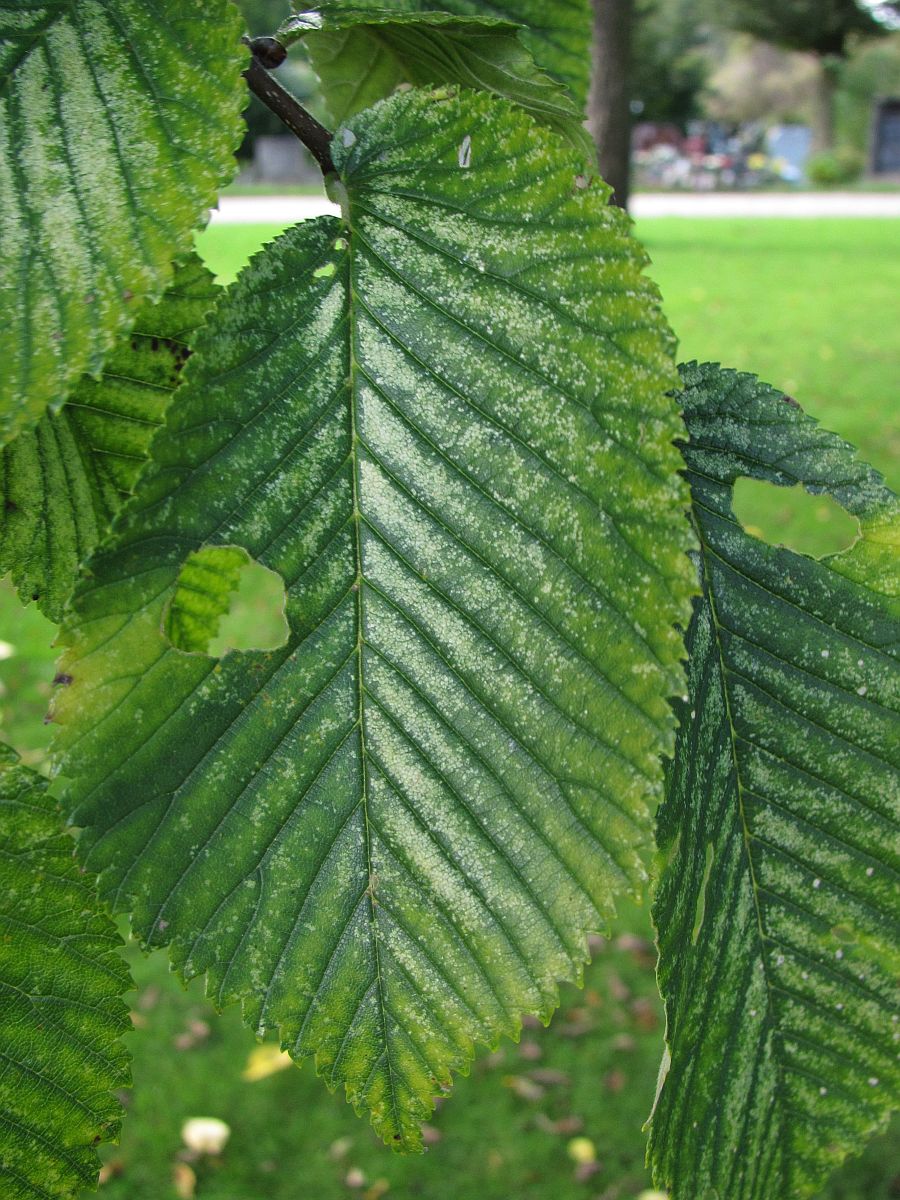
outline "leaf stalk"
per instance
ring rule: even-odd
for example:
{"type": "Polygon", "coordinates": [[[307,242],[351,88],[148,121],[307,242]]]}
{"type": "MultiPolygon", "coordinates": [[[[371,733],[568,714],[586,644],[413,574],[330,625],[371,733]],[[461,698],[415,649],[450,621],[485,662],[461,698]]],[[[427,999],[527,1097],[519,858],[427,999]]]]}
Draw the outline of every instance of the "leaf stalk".
{"type": "Polygon", "coordinates": [[[330,147],[333,135],[319,122],[285,89],[273,77],[260,60],[251,41],[246,40],[253,54],[249,65],[243,73],[250,90],[295,134],[317,161],[326,177],[336,171],[331,155],[330,147]]]}

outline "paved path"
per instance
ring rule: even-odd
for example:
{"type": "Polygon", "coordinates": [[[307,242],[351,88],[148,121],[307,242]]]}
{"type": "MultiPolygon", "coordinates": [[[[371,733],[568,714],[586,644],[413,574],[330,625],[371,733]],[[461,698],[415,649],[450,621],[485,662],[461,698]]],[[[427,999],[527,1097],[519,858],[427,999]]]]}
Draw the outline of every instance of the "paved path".
{"type": "MultiPolygon", "coordinates": [[[[900,191],[893,193],[860,193],[846,192],[792,193],[638,194],[633,199],[631,211],[636,218],[672,216],[689,217],[777,217],[800,218],[831,217],[877,217],[900,218],[900,191]]],[[[304,219],[338,211],[325,196],[226,196],[220,200],[218,210],[212,213],[212,223],[288,225],[304,219]]]]}

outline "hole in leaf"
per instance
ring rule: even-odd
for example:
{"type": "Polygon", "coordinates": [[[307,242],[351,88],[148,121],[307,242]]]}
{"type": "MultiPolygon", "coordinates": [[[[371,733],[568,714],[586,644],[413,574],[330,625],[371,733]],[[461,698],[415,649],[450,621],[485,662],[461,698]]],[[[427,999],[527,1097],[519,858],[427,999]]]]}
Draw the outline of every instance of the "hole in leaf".
{"type": "Polygon", "coordinates": [[[189,555],[180,571],[173,596],[164,618],[164,633],[176,649],[219,657],[227,651],[272,650],[285,644],[290,633],[285,616],[285,587],[280,576],[251,558],[244,548],[232,546],[209,546],[189,555]]]}
{"type": "Polygon", "coordinates": [[[786,488],[764,481],[742,477],[734,484],[733,511],[747,533],[775,545],[782,545],[796,552],[820,559],[847,549],[859,535],[859,523],[828,495],[812,495],[799,485],[786,488]]]}

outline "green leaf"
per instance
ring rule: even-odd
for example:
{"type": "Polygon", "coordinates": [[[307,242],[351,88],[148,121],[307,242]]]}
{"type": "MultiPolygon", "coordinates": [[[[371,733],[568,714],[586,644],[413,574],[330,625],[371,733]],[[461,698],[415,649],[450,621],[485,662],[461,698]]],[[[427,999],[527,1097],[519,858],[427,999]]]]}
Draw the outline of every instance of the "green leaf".
{"type": "Polygon", "coordinates": [[[522,105],[536,119],[561,134],[590,161],[595,155],[591,139],[583,125],[582,113],[565,88],[536,66],[531,53],[520,40],[521,28],[507,21],[483,18],[476,22],[442,12],[394,13],[378,9],[331,5],[291,17],[279,30],[278,38],[286,45],[302,38],[319,79],[332,120],[339,123],[390,94],[401,82],[419,86],[448,84],[488,91],[522,105]]]}
{"type": "Polygon", "coordinates": [[[6,1200],[69,1196],[82,1187],[96,1186],[99,1165],[96,1144],[117,1137],[123,1110],[111,1092],[130,1083],[128,1057],[120,1036],[131,1028],[128,1008],[120,997],[131,985],[114,925],[100,910],[93,885],[75,864],[73,840],[62,832],[57,804],[48,796],[46,780],[22,765],[8,747],[0,746],[0,1051],[4,1065],[0,1078],[0,1192],[6,1200]]]}
{"type": "Polygon", "coordinates": [[[185,264],[177,268],[172,285],[157,304],[144,303],[131,334],[120,335],[98,381],[84,376],[60,412],[47,411],[34,428],[23,432],[0,451],[0,575],[9,572],[24,601],[35,600],[43,613],[58,623],[79,569],[106,532],[124,497],[129,494],[145,461],[151,439],[159,427],[189,352],[189,343],[215,299],[216,291],[212,276],[193,252],[185,264]]]}
{"type": "Polygon", "coordinates": [[[246,91],[241,76],[240,16],[229,0],[56,0],[40,5],[0,2],[0,362],[0,442],[41,416],[46,406],[60,407],[71,384],[86,372],[96,376],[118,332],[131,326],[141,301],[157,299],[172,279],[172,261],[190,250],[193,231],[233,172],[246,91]]]}
{"type": "Polygon", "coordinates": [[[205,972],[216,1003],[240,1000],[247,1020],[260,1031],[276,1025],[293,1056],[315,1053],[318,1067],[397,1149],[420,1146],[419,1123],[473,1054],[473,1044],[519,1034],[523,1009],[548,1016],[557,1002],[557,979],[578,977],[588,931],[604,924],[616,893],[640,886],[652,805],[662,789],[659,756],[675,739],[667,695],[684,687],[676,622],[687,623],[694,584],[676,449],[670,338],[625,215],[606,206],[605,190],[574,187],[576,161],[517,108],[484,95],[404,92],[354,118],[333,141],[346,217],[310,221],[288,232],[254,258],[205,328],[136,496],[78,591],[63,670],[74,678],[55,708],[76,821],[103,890],[149,944],[169,943],[185,977],[205,972]],[[161,631],[183,562],[202,546],[240,547],[285,580],[290,638],[284,650],[208,656],[176,650],[161,631]]]}
{"type": "MultiPolygon", "coordinates": [[[[582,113],[586,105],[590,78],[590,53],[592,34],[592,13],[590,0],[441,0],[440,9],[455,16],[472,18],[478,21],[493,20],[524,26],[523,39],[538,65],[569,90],[576,103],[578,114],[582,113]]],[[[426,14],[430,20],[437,16],[435,0],[381,0],[378,7],[386,13],[426,14]]],[[[310,5],[311,10],[327,8],[329,15],[340,10],[360,12],[360,4],[334,0],[326,5],[310,5]]]]}
{"type": "Polygon", "coordinates": [[[211,546],[190,555],[181,570],[171,602],[166,612],[163,627],[166,636],[175,648],[204,653],[218,632],[221,619],[228,611],[234,592],[238,588],[241,571],[247,560],[247,552],[237,547],[211,546]]]}
{"type": "Polygon", "coordinates": [[[688,633],[690,684],[659,822],[659,844],[667,860],[655,906],[660,948],[659,977],[667,1008],[668,1066],[652,1117],[650,1155],[656,1181],[677,1200],[716,1196],[736,1200],[784,1200],[818,1195],[827,1173],[881,1125],[900,1094],[897,1058],[898,882],[897,769],[900,765],[900,568],[900,504],[870,468],[855,461],[852,448],[818,427],[792,401],[748,375],[696,364],[683,368],[683,401],[690,442],[684,447],[704,588],[688,633]],[[733,484],[742,475],[831,495],[860,522],[861,538],[850,550],[821,562],[757,540],[742,530],[731,511],[733,484]]]}

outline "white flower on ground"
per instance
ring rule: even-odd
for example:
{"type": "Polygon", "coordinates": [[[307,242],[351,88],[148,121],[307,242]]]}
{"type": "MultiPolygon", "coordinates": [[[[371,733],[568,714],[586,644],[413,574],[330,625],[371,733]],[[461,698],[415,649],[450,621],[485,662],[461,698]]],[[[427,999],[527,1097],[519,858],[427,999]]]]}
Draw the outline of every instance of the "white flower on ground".
{"type": "Polygon", "coordinates": [[[222,1152],[230,1136],[230,1127],[222,1120],[210,1117],[194,1117],[184,1122],[181,1132],[183,1142],[188,1149],[200,1154],[216,1155],[222,1152]]]}

